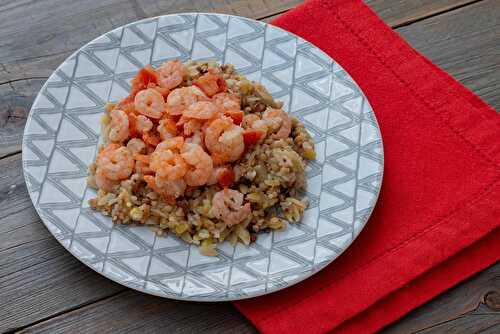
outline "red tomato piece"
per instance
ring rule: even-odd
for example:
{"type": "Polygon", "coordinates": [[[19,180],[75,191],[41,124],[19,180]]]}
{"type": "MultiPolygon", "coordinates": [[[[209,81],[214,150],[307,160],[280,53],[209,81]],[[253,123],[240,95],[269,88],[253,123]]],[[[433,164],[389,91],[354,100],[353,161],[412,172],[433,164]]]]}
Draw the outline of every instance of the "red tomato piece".
{"type": "Polygon", "coordinates": [[[134,95],[139,91],[147,88],[152,85],[149,84],[158,85],[158,75],[154,69],[150,65],[146,65],[146,66],[139,70],[136,76],[132,79],[131,84],[132,88],[130,93],[134,95]]]}
{"type": "Polygon", "coordinates": [[[193,81],[193,85],[195,85],[201,89],[209,98],[220,92],[223,92],[227,90],[227,84],[222,76],[210,73],[206,73],[197,79],[193,81]]]}
{"type": "Polygon", "coordinates": [[[127,113],[129,122],[129,134],[131,138],[135,138],[138,137],[139,133],[137,129],[137,117],[135,113],[131,112],[129,113],[127,113]]]}
{"type": "Polygon", "coordinates": [[[245,145],[245,147],[249,147],[254,145],[257,144],[260,139],[264,136],[264,132],[260,130],[248,129],[250,130],[245,130],[243,133],[243,137],[245,145]]]}
{"type": "Polygon", "coordinates": [[[224,168],[219,174],[218,178],[218,182],[221,186],[225,188],[229,187],[233,184],[234,180],[234,173],[232,169],[228,168],[224,168]]]}
{"type": "Polygon", "coordinates": [[[241,124],[244,114],[244,112],[240,110],[227,110],[223,112],[225,113],[224,114],[228,116],[232,119],[234,124],[239,125],[241,124]]]}

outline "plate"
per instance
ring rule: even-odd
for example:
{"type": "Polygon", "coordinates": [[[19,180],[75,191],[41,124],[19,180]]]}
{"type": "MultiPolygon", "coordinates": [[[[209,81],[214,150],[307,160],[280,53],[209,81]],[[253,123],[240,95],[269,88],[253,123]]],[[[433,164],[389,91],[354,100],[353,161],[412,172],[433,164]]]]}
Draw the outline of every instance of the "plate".
{"type": "Polygon", "coordinates": [[[277,27],[241,17],[215,14],[190,13],[163,16],[135,22],[102,35],[81,48],[60,65],[43,86],[32,107],[25,129],[23,141],[23,166],[26,183],[35,208],[48,229],[67,250],[85,264],[108,278],[131,288],[155,295],[184,300],[207,301],[236,300],[267,294],[297,283],[325,267],[342,253],[353,241],[365,225],[377,200],[383,173],[383,150],[380,132],[369,102],[356,84],[341,66],[312,44],[277,27]],[[201,256],[196,246],[189,245],[171,235],[159,237],[146,227],[114,225],[109,218],[91,210],[87,202],[96,192],[86,186],[87,167],[94,159],[100,131],[100,121],[106,101],[117,101],[128,94],[130,80],[141,67],[149,63],[155,66],[173,58],[202,60],[207,59],[233,64],[240,73],[265,85],[275,98],[284,102],[284,110],[297,117],[305,124],[315,141],[317,159],[309,163],[306,172],[308,180],[307,195],[311,201],[301,223],[290,225],[286,230],[260,234],[257,241],[249,246],[221,244],[218,257],[201,256]]]}

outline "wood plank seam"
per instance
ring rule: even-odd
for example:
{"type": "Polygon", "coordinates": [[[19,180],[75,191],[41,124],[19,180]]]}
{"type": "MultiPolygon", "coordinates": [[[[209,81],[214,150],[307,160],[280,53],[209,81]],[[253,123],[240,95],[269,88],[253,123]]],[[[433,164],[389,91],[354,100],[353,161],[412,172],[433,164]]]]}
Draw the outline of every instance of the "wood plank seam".
{"type": "MultiPolygon", "coordinates": [[[[56,318],[64,314],[76,311],[98,302],[105,301],[120,295],[130,290],[123,288],[123,289],[110,295],[90,301],[54,314],[13,330],[9,331],[9,333],[19,330],[25,329],[37,324],[44,322],[53,318],[56,318]]],[[[391,26],[395,29],[410,26],[413,24],[434,17],[439,16],[446,13],[450,13],[457,10],[485,0],[476,0],[468,3],[455,6],[441,11],[437,11],[420,17],[416,19],[411,19],[404,23],[398,23],[391,26]]],[[[8,84],[15,90],[11,83],[19,81],[34,80],[42,80],[47,78],[45,77],[23,78],[10,80],[0,83],[0,85],[4,84],[8,84]]],[[[259,19],[267,19],[285,12],[281,11],[274,14],[263,16],[259,19]]],[[[453,320],[453,319],[427,327],[430,328],[447,323],[453,320]]],[[[17,155],[21,151],[17,151],[4,156],[7,157],[11,157],[17,155]]],[[[461,315],[454,320],[458,319],[462,318],[464,315],[474,311],[481,305],[479,304],[474,310],[461,315]]],[[[485,331],[496,326],[498,326],[495,324],[483,330],[485,331]]],[[[57,54],[63,54],[71,51],[64,51],[57,54]]],[[[33,59],[38,59],[41,57],[29,57],[33,59]]],[[[425,328],[416,331],[421,333],[425,328]]],[[[45,57],[50,57],[50,55],[46,55],[45,57]]],[[[3,68],[5,65],[0,64],[3,68]]],[[[133,2],[137,4],[137,0],[133,2]]],[[[6,72],[8,72],[6,68],[4,68],[6,72]]]]}

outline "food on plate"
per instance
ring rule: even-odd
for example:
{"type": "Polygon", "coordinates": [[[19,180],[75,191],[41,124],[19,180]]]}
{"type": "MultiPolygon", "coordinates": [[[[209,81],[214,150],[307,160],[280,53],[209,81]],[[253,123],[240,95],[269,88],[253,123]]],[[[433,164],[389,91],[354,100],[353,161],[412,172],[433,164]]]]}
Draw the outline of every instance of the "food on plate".
{"type": "Polygon", "coordinates": [[[256,240],[258,233],[285,228],[288,222],[299,222],[307,206],[307,200],[302,196],[306,183],[305,173],[306,161],[315,159],[314,143],[303,124],[282,110],[282,103],[274,100],[263,85],[248,80],[229,64],[222,65],[212,62],[170,60],[155,69],[149,65],[141,69],[132,80],[130,94],[116,104],[108,104],[102,119],[102,141],[94,163],[89,166],[89,185],[97,190],[97,196],[89,201],[90,207],[112,217],[113,222],[120,224],[143,224],[154,228],[158,234],[174,233],[187,242],[199,245],[201,254],[211,256],[216,255],[216,244],[226,240],[234,244],[239,241],[247,245],[256,240]]]}

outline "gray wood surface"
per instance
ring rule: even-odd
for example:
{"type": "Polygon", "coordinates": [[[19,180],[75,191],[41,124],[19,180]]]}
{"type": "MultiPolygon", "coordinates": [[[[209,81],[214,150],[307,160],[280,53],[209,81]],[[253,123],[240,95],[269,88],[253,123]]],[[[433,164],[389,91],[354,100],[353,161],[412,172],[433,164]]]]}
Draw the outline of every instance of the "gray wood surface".
{"type": "MultiPolygon", "coordinates": [[[[295,0],[220,0],[204,1],[190,0],[162,1],[146,0],[124,1],[115,0],[93,1],[40,0],[36,1],[0,1],[0,308],[0,332],[64,333],[87,332],[133,332],[141,328],[149,332],[254,332],[252,325],[228,303],[208,304],[178,302],[144,295],[116,284],[96,274],[66,252],[48,232],[40,221],[28,197],[21,170],[20,144],[25,120],[33,100],[44,81],[69,54],[88,41],[113,28],[144,17],[183,11],[215,11],[268,20],[301,1],[295,0]]],[[[467,86],[498,110],[500,105],[500,0],[469,1],[463,0],[369,0],[368,4],[416,48],[467,86]]],[[[444,333],[475,333],[483,330],[487,333],[500,333],[500,292],[500,268],[499,263],[418,309],[387,329],[386,333],[444,333]]]]}

